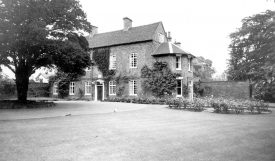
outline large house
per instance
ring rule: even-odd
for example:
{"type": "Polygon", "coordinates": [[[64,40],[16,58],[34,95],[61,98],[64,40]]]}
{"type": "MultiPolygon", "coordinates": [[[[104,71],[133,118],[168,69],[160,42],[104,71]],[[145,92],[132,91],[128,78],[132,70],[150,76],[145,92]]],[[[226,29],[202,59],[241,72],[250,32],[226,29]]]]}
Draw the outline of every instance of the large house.
{"type": "MultiPolygon", "coordinates": [[[[189,89],[189,97],[193,98],[193,66],[192,61],[194,56],[186,52],[180,47],[180,43],[172,43],[170,33],[166,34],[162,22],[159,22],[142,26],[132,27],[132,20],[126,17],[123,20],[124,29],[103,33],[97,33],[97,27],[93,27],[93,31],[87,38],[91,52],[91,58],[93,58],[93,54],[101,52],[108,52],[109,60],[108,68],[115,71],[115,75],[111,79],[107,79],[105,75],[99,69],[98,64],[95,63],[95,65],[86,70],[86,75],[82,77],[80,81],[70,82],[69,91],[69,97],[73,98],[77,98],[81,95],[86,98],[97,101],[112,97],[149,97],[150,94],[142,86],[141,70],[146,64],[150,69],[155,61],[164,61],[168,63],[170,69],[175,73],[179,73],[180,75],[174,95],[177,97],[183,97],[182,89],[185,84],[189,89]]],[[[53,94],[58,95],[56,82],[53,87],[53,94]]]]}

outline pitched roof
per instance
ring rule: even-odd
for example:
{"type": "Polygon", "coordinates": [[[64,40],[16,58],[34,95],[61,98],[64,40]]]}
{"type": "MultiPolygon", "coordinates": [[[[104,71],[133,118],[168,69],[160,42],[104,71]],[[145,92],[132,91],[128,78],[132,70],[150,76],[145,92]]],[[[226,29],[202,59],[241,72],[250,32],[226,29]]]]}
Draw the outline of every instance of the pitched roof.
{"type": "Polygon", "coordinates": [[[154,56],[158,56],[165,55],[176,54],[189,55],[193,57],[194,57],[193,55],[185,51],[178,46],[170,42],[167,42],[160,44],[160,46],[156,49],[152,55],[154,56]]]}
{"type": "Polygon", "coordinates": [[[155,32],[155,31],[159,25],[160,24],[162,24],[162,22],[159,22],[155,23],[147,25],[135,27],[133,27],[126,31],[122,30],[115,31],[111,32],[96,34],[92,37],[87,37],[88,43],[89,41],[89,46],[90,48],[94,48],[110,46],[125,44],[137,42],[141,42],[146,41],[153,40],[153,36],[155,32]]]}

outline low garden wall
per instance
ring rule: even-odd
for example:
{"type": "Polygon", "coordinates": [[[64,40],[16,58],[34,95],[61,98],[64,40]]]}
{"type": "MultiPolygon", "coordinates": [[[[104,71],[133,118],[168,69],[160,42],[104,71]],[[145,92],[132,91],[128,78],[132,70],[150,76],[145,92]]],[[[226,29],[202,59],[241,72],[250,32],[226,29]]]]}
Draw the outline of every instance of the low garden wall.
{"type": "Polygon", "coordinates": [[[219,97],[232,98],[243,99],[247,99],[251,98],[252,90],[250,86],[249,82],[225,81],[210,81],[208,82],[200,82],[200,88],[202,91],[202,96],[210,96],[219,97]]]}
{"type": "MultiPolygon", "coordinates": [[[[28,97],[49,97],[49,87],[48,83],[40,83],[30,82],[29,85],[28,93],[28,97]]],[[[16,86],[15,83],[11,82],[0,82],[0,99],[3,99],[16,98],[17,96],[16,86]]]]}

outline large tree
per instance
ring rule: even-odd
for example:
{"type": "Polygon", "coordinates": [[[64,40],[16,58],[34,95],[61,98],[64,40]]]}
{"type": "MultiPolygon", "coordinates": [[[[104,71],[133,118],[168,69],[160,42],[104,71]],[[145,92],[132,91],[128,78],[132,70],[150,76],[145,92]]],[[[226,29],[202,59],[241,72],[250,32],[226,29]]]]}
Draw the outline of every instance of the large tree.
{"type": "Polygon", "coordinates": [[[269,84],[270,86],[274,86],[273,82],[275,77],[275,11],[266,10],[266,12],[254,15],[250,17],[244,18],[242,21],[242,27],[235,32],[230,35],[232,41],[229,47],[230,49],[230,56],[228,73],[229,79],[234,80],[248,80],[258,86],[261,84],[269,84]]]}
{"type": "Polygon", "coordinates": [[[88,44],[82,33],[91,31],[91,24],[87,21],[86,16],[77,0],[0,0],[0,63],[8,68],[15,73],[18,97],[18,101],[26,101],[29,81],[29,77],[38,69],[44,66],[49,67],[54,66],[60,70],[69,73],[82,74],[84,68],[90,65],[90,58],[88,52],[88,44]]]}
{"type": "Polygon", "coordinates": [[[215,72],[215,70],[213,66],[212,65],[212,61],[201,56],[195,58],[193,63],[194,67],[194,76],[199,78],[199,79],[203,81],[212,80],[212,76],[215,72]]]}

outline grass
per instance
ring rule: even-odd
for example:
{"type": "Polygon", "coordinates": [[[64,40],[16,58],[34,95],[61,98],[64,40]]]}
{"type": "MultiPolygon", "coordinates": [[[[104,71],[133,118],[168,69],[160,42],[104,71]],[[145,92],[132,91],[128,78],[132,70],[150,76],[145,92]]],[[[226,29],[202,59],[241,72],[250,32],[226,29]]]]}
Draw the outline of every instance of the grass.
{"type": "MultiPolygon", "coordinates": [[[[67,117],[57,117],[4,121],[0,121],[0,160],[24,160],[28,161],[37,160],[128,160],[161,160],[165,161],[170,160],[195,160],[228,161],[234,160],[267,161],[275,160],[275,156],[274,152],[275,146],[275,116],[274,112],[270,114],[256,115],[219,115],[214,113],[204,112],[197,113],[193,112],[173,110],[156,105],[144,105],[144,108],[131,111],[117,112],[109,112],[98,114],[74,115],[67,117]]],[[[91,103],[88,108],[113,108],[114,106],[128,106],[130,109],[133,104],[105,103],[95,104],[91,103]]],[[[74,104],[77,108],[78,104],[74,104]]]]}

